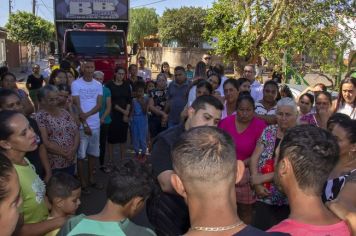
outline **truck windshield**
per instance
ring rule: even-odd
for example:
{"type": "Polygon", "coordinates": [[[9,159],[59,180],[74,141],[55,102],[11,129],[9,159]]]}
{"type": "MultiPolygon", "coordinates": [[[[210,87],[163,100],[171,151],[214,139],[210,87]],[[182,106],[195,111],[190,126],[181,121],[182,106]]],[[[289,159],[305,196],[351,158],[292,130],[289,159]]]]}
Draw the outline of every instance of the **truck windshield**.
{"type": "Polygon", "coordinates": [[[72,52],[78,55],[106,55],[110,56],[125,55],[125,50],[126,50],[124,34],[121,32],[112,32],[90,31],[71,31],[66,34],[66,52],[72,52]]]}

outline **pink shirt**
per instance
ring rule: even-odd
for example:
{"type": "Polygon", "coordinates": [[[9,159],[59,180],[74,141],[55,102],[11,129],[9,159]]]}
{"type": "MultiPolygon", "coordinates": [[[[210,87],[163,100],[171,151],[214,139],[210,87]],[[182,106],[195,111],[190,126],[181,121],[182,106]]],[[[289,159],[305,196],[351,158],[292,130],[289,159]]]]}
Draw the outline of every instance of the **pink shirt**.
{"type": "Polygon", "coordinates": [[[255,148],[256,144],[262,133],[266,125],[264,121],[258,118],[254,117],[251,121],[249,125],[242,133],[238,133],[237,130],[235,121],[236,119],[236,115],[232,115],[227,117],[220,122],[218,126],[220,128],[229,134],[232,138],[234,140],[236,152],[236,158],[239,160],[245,160],[249,158],[252,154],[255,148]]]}
{"type": "Polygon", "coordinates": [[[322,225],[324,226],[305,224],[291,219],[287,219],[285,220],[284,220],[270,229],[269,228],[268,232],[281,232],[288,233],[292,236],[351,236],[351,234],[347,225],[343,220],[338,223],[330,225],[322,225]]]}

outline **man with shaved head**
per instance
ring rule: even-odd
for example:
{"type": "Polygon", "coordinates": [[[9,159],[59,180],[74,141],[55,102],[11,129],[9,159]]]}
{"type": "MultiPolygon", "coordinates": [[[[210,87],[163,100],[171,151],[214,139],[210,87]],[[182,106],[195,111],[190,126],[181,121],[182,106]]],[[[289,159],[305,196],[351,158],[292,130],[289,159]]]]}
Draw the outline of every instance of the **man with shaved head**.
{"type": "MultiPolygon", "coordinates": [[[[227,134],[215,127],[197,127],[191,129],[183,134],[175,145],[172,154],[172,159],[174,172],[171,176],[171,183],[176,192],[183,197],[188,206],[191,226],[186,235],[233,235],[238,236],[242,235],[271,235],[269,234],[247,225],[240,219],[237,213],[235,184],[241,180],[244,170],[244,165],[242,161],[236,159],[235,148],[231,137],[227,134]]],[[[272,235],[286,235],[281,233],[273,233],[272,235]]]]}

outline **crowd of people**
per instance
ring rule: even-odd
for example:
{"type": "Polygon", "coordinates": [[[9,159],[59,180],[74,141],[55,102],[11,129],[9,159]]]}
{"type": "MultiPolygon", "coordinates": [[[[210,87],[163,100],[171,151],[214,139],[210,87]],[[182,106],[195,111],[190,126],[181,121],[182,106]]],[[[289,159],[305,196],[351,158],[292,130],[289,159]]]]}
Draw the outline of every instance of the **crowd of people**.
{"type": "Polygon", "coordinates": [[[343,236],[356,234],[356,158],[356,77],[348,73],[340,85],[338,96],[335,100],[324,84],[318,84],[305,90],[296,98],[278,75],[262,84],[256,79],[256,69],[254,64],[245,65],[241,78],[227,78],[222,64],[213,64],[211,54],[204,54],[193,70],[191,65],[175,67],[172,74],[169,62],[163,62],[157,76],[153,79],[151,70],[145,67],[146,59],[142,56],[138,58],[138,63],[129,65],[128,69],[118,66],[112,80],[104,81],[105,73],[95,70],[95,61],[87,60],[77,63],[72,56],[66,58],[57,66],[53,57],[48,57],[48,68],[42,71],[39,65],[34,65],[26,83],[27,92],[17,87],[15,75],[5,67],[1,68],[0,113],[0,235],[148,235],[317,235],[343,236]],[[76,214],[82,195],[90,195],[94,188],[106,192],[107,201],[102,210],[93,215],[76,214]],[[151,228],[140,226],[130,221],[145,207],[151,228]],[[108,184],[97,181],[96,174],[99,170],[108,175],[108,184]],[[127,149],[132,147],[134,155],[128,159],[127,149]],[[118,155],[113,151],[119,149],[118,155]]]}

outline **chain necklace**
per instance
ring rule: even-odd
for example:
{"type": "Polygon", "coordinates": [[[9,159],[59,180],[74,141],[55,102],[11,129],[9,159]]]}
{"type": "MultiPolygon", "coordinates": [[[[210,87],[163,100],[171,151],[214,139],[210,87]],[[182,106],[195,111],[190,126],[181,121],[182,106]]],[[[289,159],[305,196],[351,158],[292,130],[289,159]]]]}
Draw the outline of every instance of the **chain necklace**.
{"type": "Polygon", "coordinates": [[[193,230],[200,231],[213,232],[217,232],[230,230],[234,228],[238,227],[244,224],[243,220],[238,222],[232,225],[227,226],[215,227],[209,227],[197,226],[190,228],[193,230]]]}

